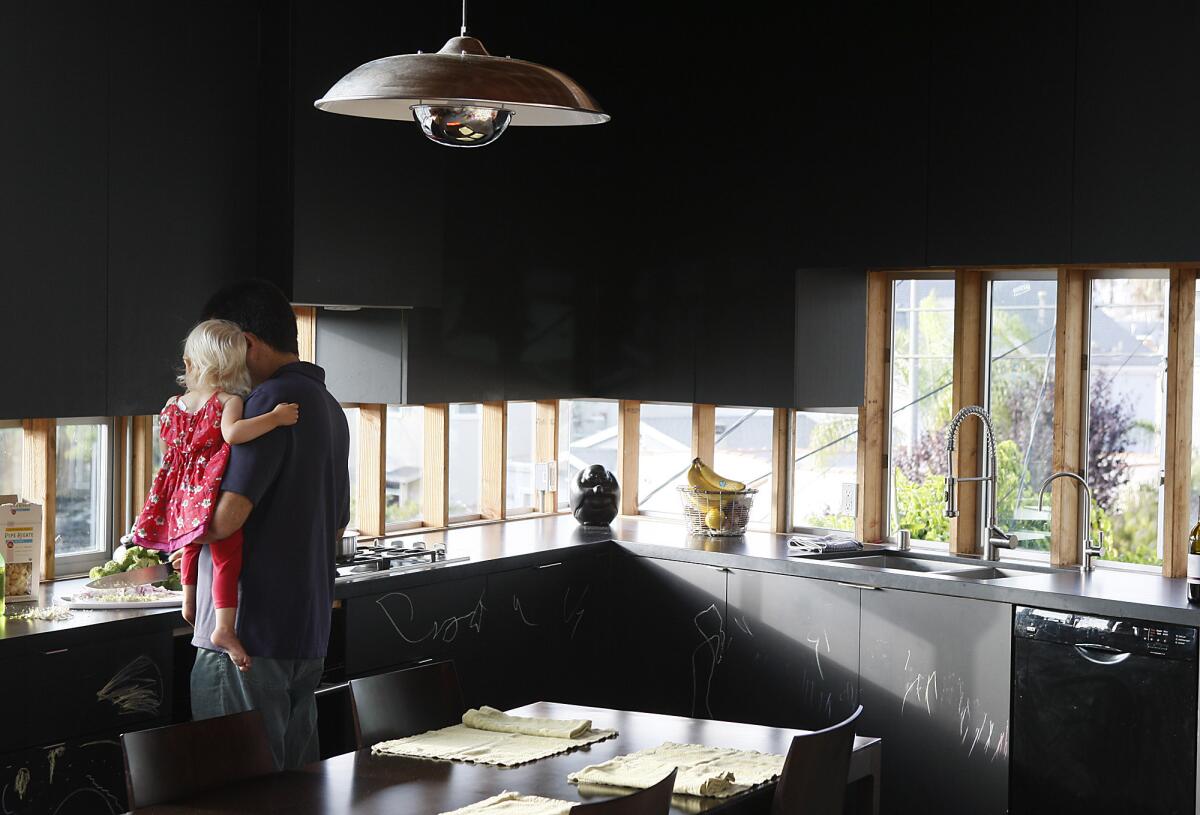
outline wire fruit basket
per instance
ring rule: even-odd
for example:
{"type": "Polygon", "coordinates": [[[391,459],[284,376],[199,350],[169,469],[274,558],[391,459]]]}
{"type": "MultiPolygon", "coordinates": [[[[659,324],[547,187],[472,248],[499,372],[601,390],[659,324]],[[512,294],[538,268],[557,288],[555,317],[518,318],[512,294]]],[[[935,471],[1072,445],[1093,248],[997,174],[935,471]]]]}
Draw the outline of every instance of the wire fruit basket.
{"type": "Polygon", "coordinates": [[[712,536],[736,536],[744,534],[757,490],[749,489],[734,491],[711,491],[698,489],[690,486],[677,486],[690,533],[712,536]]]}

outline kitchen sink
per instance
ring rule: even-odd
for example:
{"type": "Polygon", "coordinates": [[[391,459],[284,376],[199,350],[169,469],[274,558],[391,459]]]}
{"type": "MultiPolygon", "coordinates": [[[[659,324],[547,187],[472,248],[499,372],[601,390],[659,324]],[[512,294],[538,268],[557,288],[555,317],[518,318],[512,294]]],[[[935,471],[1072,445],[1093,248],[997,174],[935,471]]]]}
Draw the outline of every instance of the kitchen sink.
{"type": "Polygon", "coordinates": [[[973,568],[952,572],[949,576],[959,579],[988,581],[1029,576],[1046,573],[1042,570],[1015,568],[987,567],[973,568]]]}
{"type": "Polygon", "coordinates": [[[870,555],[840,558],[831,562],[850,564],[863,567],[880,568],[929,573],[946,572],[970,568],[961,563],[907,556],[887,555],[870,555]]]}

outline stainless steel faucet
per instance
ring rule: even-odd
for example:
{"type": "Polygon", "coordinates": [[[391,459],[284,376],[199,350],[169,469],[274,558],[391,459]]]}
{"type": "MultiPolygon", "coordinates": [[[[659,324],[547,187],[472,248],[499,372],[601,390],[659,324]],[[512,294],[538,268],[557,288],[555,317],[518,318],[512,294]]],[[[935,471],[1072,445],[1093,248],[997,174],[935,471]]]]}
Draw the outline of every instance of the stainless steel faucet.
{"type": "Polygon", "coordinates": [[[1086,496],[1086,500],[1083,529],[1080,538],[1080,571],[1084,573],[1090,572],[1094,569],[1093,560],[1102,554],[1104,541],[1103,530],[1099,531],[1099,543],[1094,545],[1090,537],[1091,529],[1090,515],[1092,500],[1092,496],[1089,485],[1085,479],[1074,472],[1064,471],[1058,471],[1046,478],[1040,489],[1038,508],[1040,512],[1043,508],[1044,493],[1054,479],[1068,477],[1074,479],[1082,486],[1086,496]]]}
{"type": "Polygon", "coordinates": [[[996,518],[997,464],[995,449],[995,437],[988,413],[981,406],[973,405],[962,408],[951,421],[947,434],[947,470],[945,498],[946,502],[946,517],[953,518],[958,516],[956,484],[960,482],[990,482],[987,529],[984,538],[984,559],[993,561],[998,560],[997,550],[1001,548],[1014,549],[1018,544],[1016,535],[1009,534],[998,527],[996,518]],[[955,478],[953,467],[953,454],[958,433],[965,418],[974,415],[984,424],[989,475],[961,478],[955,478]]]}

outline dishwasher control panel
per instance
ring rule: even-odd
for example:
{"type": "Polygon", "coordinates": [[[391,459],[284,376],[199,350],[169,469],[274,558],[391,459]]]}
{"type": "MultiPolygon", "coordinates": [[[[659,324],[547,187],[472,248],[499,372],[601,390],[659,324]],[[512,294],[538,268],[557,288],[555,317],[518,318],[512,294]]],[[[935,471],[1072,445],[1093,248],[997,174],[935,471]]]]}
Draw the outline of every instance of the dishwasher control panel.
{"type": "Polygon", "coordinates": [[[1182,660],[1195,660],[1197,655],[1197,628],[1149,621],[1109,618],[1019,606],[1016,610],[1014,625],[1014,637],[1072,645],[1096,647],[1110,652],[1149,655],[1182,660]]]}

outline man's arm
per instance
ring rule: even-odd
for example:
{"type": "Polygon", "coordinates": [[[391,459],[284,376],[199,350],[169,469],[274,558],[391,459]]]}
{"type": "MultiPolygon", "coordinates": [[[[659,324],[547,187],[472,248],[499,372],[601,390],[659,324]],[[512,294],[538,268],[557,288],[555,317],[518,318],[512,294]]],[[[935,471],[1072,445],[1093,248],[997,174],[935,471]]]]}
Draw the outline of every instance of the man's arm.
{"type": "Polygon", "coordinates": [[[212,516],[209,527],[209,534],[205,536],[203,543],[212,542],[208,538],[215,540],[222,540],[229,537],[242,528],[255,505],[246,497],[235,492],[223,491],[218,500],[217,506],[212,516]]]}

